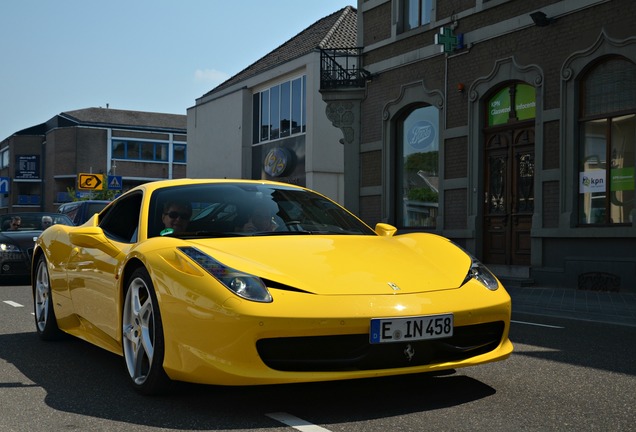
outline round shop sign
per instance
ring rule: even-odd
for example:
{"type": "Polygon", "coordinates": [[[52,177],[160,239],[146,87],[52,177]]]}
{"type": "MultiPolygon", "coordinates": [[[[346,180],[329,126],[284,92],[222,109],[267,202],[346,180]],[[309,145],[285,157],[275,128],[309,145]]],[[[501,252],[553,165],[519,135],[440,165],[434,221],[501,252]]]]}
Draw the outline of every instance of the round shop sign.
{"type": "Polygon", "coordinates": [[[409,129],[407,139],[408,144],[414,149],[420,151],[425,150],[432,145],[436,137],[434,125],[431,122],[424,120],[416,123],[409,129]]]}
{"type": "Polygon", "coordinates": [[[269,175],[273,177],[277,177],[285,173],[290,164],[291,156],[288,150],[284,148],[274,148],[268,152],[263,163],[264,167],[264,171],[269,175]]]}

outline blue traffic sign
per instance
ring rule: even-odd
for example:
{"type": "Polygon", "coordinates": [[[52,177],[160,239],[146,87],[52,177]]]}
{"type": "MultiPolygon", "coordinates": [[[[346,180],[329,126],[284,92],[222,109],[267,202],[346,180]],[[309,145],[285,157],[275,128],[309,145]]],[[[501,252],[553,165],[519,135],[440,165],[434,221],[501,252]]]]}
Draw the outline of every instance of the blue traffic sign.
{"type": "Polygon", "coordinates": [[[108,189],[111,190],[122,190],[122,176],[117,176],[109,175],[108,178],[108,189]]]}

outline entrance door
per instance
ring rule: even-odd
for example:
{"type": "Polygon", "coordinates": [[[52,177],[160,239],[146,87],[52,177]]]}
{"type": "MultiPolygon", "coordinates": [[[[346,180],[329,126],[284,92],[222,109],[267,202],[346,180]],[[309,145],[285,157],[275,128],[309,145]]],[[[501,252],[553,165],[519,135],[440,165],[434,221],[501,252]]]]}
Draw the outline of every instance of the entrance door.
{"type": "Polygon", "coordinates": [[[534,130],[531,126],[488,133],[486,137],[485,179],[484,232],[484,261],[488,264],[519,265],[530,265],[530,233],[534,208],[534,130]]]}

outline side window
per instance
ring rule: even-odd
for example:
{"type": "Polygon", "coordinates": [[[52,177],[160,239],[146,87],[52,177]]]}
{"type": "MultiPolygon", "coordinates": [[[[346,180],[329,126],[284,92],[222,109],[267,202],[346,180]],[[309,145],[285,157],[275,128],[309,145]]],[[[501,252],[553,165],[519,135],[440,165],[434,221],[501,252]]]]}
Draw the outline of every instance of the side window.
{"type": "Polygon", "coordinates": [[[143,193],[139,192],[118,200],[115,204],[110,207],[106,213],[102,217],[99,226],[103,229],[106,236],[116,241],[120,242],[131,243],[137,240],[138,226],[143,193]]]}
{"type": "Polygon", "coordinates": [[[69,203],[71,204],[66,204],[61,207],[60,206],[59,212],[68,216],[73,222],[73,223],[77,225],[78,220],[77,219],[79,218],[76,218],[79,206],[78,204],[74,203],[69,203]]]}

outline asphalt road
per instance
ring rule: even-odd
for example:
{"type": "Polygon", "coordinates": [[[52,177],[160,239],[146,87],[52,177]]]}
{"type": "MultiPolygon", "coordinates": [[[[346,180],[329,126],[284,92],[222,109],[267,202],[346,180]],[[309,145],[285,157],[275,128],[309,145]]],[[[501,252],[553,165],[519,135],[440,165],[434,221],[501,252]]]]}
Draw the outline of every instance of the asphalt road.
{"type": "Polygon", "coordinates": [[[177,384],[168,396],[143,398],[128,387],[123,364],[119,357],[75,339],[44,343],[37,338],[34,328],[30,286],[0,286],[0,431],[284,431],[324,432],[451,431],[620,431],[633,430],[636,417],[636,328],[624,326],[529,315],[513,314],[511,338],[515,346],[515,353],[506,361],[457,370],[454,374],[442,376],[419,375],[340,382],[253,387],[220,387],[177,384]]]}

